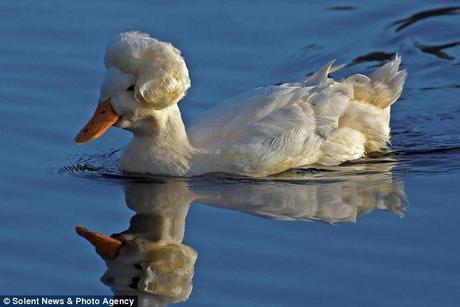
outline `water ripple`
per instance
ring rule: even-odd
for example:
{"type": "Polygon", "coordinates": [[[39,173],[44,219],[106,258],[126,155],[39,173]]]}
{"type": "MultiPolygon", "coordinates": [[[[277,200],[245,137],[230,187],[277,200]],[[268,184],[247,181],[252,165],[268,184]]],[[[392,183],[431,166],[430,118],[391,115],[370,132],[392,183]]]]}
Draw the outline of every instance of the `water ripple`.
{"type": "Polygon", "coordinates": [[[355,161],[348,162],[338,166],[324,166],[318,165],[302,167],[264,178],[252,178],[223,173],[215,173],[186,178],[157,175],[130,173],[123,172],[118,168],[119,150],[111,151],[104,154],[85,155],[75,158],[57,169],[56,173],[95,180],[112,181],[161,182],[175,180],[186,181],[192,184],[202,182],[224,183],[265,182],[285,182],[297,184],[327,182],[340,182],[350,180],[361,180],[370,176],[383,179],[396,175],[416,175],[430,173],[456,172],[460,170],[460,145],[448,145],[435,148],[422,147],[418,148],[402,148],[392,151],[372,154],[368,157],[355,161]]]}
{"type": "Polygon", "coordinates": [[[454,56],[450,55],[443,50],[455,47],[459,45],[460,45],[460,41],[456,41],[454,42],[438,45],[424,45],[417,43],[414,45],[420,50],[425,53],[431,54],[441,59],[450,60],[454,60],[455,58],[454,56]]]}
{"type": "Polygon", "coordinates": [[[407,18],[402,19],[397,21],[392,24],[393,26],[397,26],[394,32],[398,32],[405,28],[410,26],[420,21],[430,18],[442,16],[456,15],[460,13],[460,9],[459,5],[454,7],[450,7],[434,9],[423,11],[415,14],[407,18]]]}

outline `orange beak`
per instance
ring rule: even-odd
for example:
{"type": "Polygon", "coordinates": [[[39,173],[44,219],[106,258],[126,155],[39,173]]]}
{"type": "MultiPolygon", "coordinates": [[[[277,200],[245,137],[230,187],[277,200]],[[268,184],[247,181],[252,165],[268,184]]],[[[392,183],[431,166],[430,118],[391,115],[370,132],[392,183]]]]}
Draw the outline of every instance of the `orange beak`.
{"type": "Polygon", "coordinates": [[[75,138],[75,142],[78,144],[84,143],[90,140],[96,139],[102,135],[114,124],[118,121],[119,115],[115,113],[111,104],[110,98],[98,104],[98,106],[94,114],[87,124],[80,131],[75,138]]]}

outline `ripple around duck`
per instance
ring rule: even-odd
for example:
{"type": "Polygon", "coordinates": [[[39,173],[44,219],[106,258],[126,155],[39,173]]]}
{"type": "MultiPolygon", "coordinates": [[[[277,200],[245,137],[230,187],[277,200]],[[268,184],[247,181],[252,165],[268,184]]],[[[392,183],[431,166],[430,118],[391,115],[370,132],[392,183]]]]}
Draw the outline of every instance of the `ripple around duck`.
{"type": "Polygon", "coordinates": [[[252,178],[222,173],[215,173],[186,178],[122,172],[118,167],[120,149],[101,154],[87,155],[71,158],[69,162],[53,170],[56,174],[74,176],[87,179],[104,181],[153,182],[185,181],[190,184],[211,183],[215,184],[273,182],[281,182],[297,184],[308,184],[340,182],[350,180],[366,180],[370,177],[383,179],[393,176],[410,176],[451,172],[456,172],[460,170],[460,145],[451,145],[434,148],[422,147],[413,149],[407,148],[402,148],[398,150],[374,154],[368,157],[355,161],[348,162],[338,166],[324,166],[320,165],[308,166],[290,170],[279,174],[264,178],[252,178]]]}

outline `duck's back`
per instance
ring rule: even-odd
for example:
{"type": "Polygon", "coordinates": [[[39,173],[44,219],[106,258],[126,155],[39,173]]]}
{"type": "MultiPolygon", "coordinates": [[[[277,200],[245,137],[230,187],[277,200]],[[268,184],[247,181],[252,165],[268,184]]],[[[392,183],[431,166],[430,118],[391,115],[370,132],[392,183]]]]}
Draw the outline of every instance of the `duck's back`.
{"type": "Polygon", "coordinates": [[[301,83],[289,84],[259,88],[236,97],[212,109],[197,122],[191,125],[189,132],[191,143],[202,152],[193,163],[195,169],[193,173],[220,171],[255,176],[265,176],[304,165],[317,163],[324,164],[337,164],[362,157],[368,151],[380,150],[385,147],[389,136],[389,106],[399,97],[405,77],[405,72],[398,72],[399,57],[382,67],[370,78],[360,75],[355,75],[339,83],[327,77],[331,67],[332,62],[301,83]]]}

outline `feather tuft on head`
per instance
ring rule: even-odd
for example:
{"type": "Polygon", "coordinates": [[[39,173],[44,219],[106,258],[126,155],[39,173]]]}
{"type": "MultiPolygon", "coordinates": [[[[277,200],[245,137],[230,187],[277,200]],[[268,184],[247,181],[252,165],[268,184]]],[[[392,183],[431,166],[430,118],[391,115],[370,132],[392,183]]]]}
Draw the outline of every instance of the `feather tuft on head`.
{"type": "Polygon", "coordinates": [[[180,51],[169,43],[160,41],[142,32],[133,31],[119,34],[115,39],[108,44],[104,61],[107,69],[115,67],[122,72],[134,76],[136,81],[135,88],[135,96],[138,101],[147,103],[156,109],[162,109],[176,103],[184,97],[191,84],[187,67],[184,60],[181,55],[180,51]]]}

